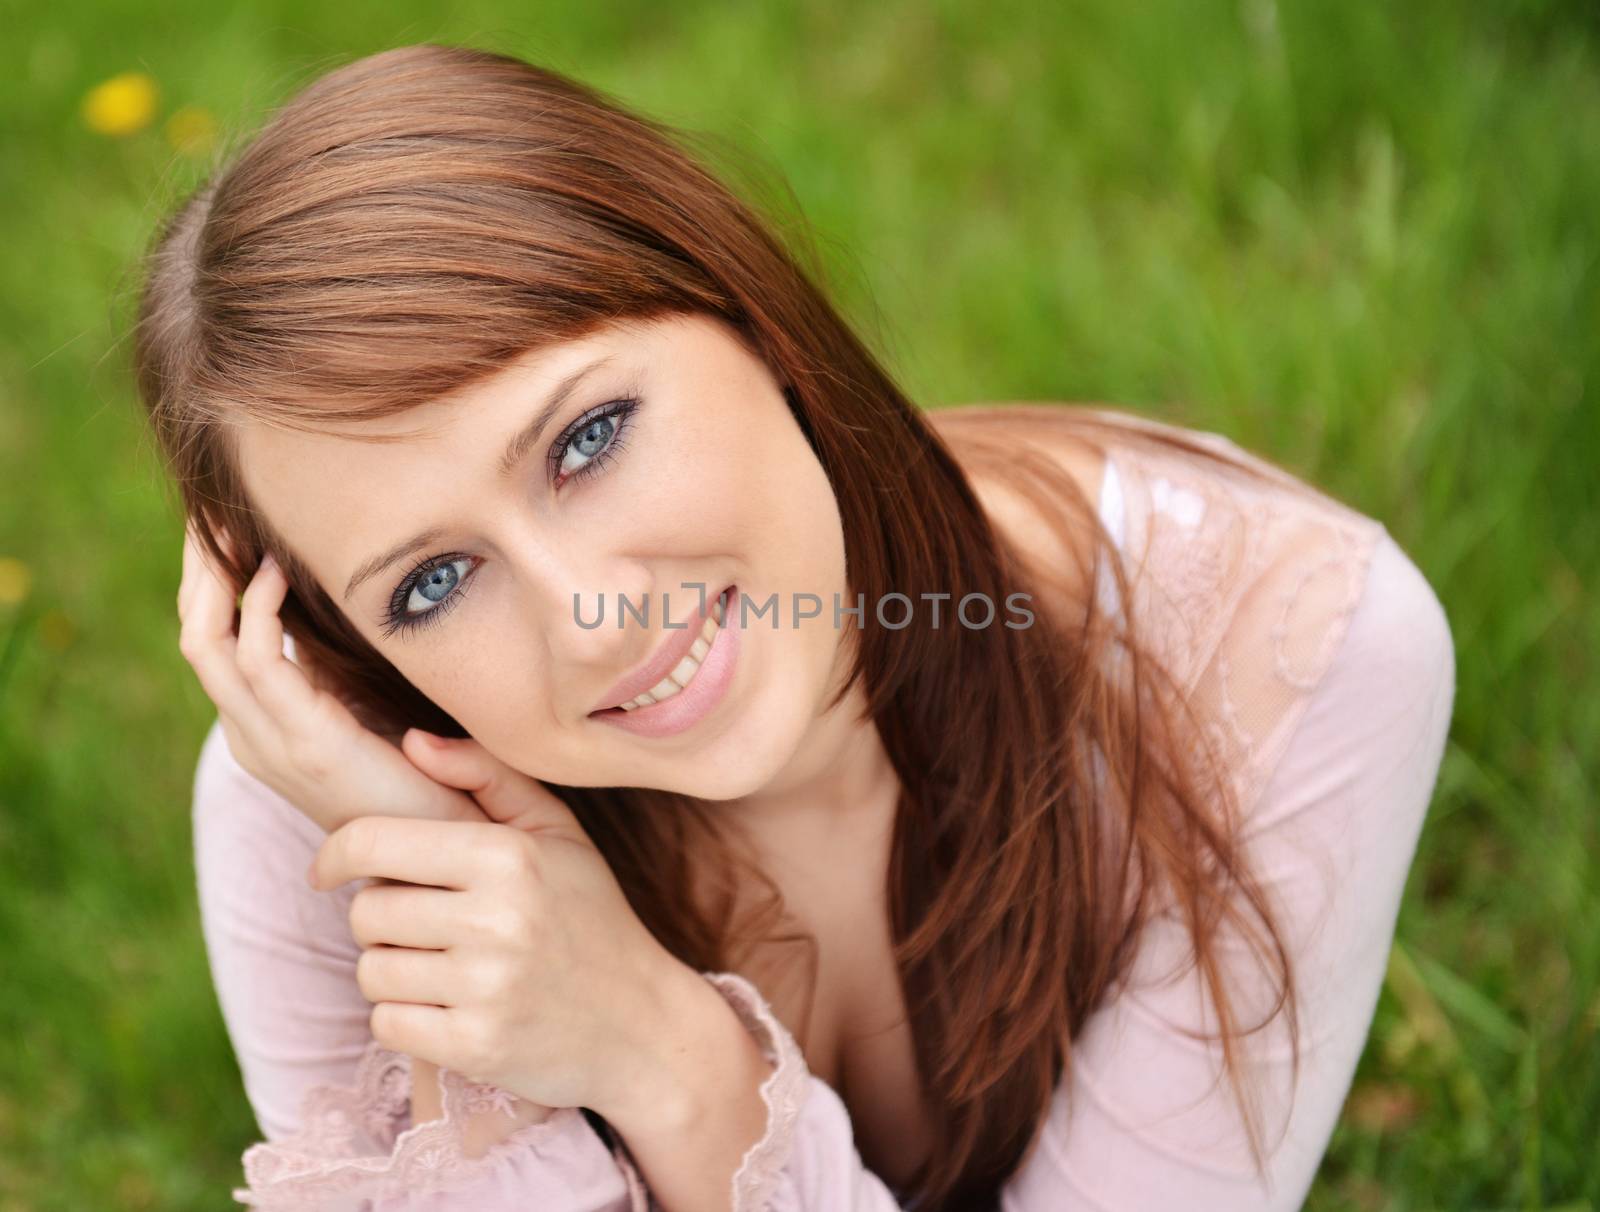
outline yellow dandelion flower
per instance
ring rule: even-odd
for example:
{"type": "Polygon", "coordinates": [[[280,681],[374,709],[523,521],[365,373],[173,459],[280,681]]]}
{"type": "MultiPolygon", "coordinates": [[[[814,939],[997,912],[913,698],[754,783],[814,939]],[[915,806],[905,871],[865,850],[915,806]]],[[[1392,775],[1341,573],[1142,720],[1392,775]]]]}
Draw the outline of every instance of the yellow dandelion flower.
{"type": "Polygon", "coordinates": [[[193,155],[203,154],[211,145],[216,135],[217,124],[212,114],[202,106],[187,105],[179,108],[168,118],[164,128],[166,140],[173,148],[182,153],[193,155]]]}
{"type": "Polygon", "coordinates": [[[31,585],[31,573],[27,565],[20,560],[13,557],[0,557],[0,606],[9,606],[18,605],[26,599],[31,585]]]}
{"type": "Polygon", "coordinates": [[[158,91],[155,81],[147,74],[140,72],[126,72],[104,81],[89,91],[82,103],[82,117],[86,124],[97,133],[112,136],[124,136],[136,133],[149,125],[155,115],[158,91]]]}
{"type": "Polygon", "coordinates": [[[51,608],[42,614],[38,623],[38,632],[41,643],[48,651],[59,652],[66,650],[73,642],[77,635],[77,627],[67,615],[59,610],[51,608]]]}

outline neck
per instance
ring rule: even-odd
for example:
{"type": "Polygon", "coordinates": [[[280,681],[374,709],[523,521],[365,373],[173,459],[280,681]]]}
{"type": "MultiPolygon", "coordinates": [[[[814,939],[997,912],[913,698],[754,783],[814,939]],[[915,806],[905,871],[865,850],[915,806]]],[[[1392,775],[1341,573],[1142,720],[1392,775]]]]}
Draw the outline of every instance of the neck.
{"type": "Polygon", "coordinates": [[[900,784],[875,723],[866,716],[866,697],[858,684],[841,702],[816,718],[792,758],[779,775],[753,794],[715,804],[717,814],[750,838],[762,854],[788,862],[833,861],[867,829],[872,837],[891,826],[900,784]]]}

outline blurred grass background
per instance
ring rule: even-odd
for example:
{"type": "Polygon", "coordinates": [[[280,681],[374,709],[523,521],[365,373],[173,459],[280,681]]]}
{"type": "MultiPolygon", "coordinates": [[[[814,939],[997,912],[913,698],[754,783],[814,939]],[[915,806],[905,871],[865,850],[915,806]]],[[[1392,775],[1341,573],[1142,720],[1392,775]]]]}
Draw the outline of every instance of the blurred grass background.
{"type": "Polygon", "coordinates": [[[1590,2],[1214,3],[969,4],[457,3],[448,19],[414,0],[370,10],[307,3],[28,6],[6,0],[5,149],[0,164],[0,787],[0,1210],[225,1208],[255,1128],[211,988],[195,911],[188,813],[192,767],[213,709],[175,648],[181,526],[126,378],[134,262],[162,215],[204,168],[213,139],[254,129],[300,82],[385,46],[436,39],[496,48],[570,72],[659,118],[729,140],[787,177],[818,238],[839,299],[925,405],[1016,398],[1102,400],[1221,433],[1284,462],[1386,525],[1441,595],[1458,643],[1457,715],[1372,1036],[1309,1208],[1591,1209],[1600,1205],[1600,903],[1595,674],[1600,360],[1600,9],[1590,2]]]}

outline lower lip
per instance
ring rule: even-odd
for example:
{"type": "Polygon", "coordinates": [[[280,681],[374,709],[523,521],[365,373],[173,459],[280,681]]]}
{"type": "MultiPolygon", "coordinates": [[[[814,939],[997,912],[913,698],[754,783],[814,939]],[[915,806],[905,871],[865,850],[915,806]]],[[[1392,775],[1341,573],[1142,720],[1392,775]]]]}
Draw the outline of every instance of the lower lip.
{"type": "Polygon", "coordinates": [[[725,696],[732,679],[739,651],[739,628],[731,625],[738,602],[738,587],[731,587],[724,608],[724,621],[717,631],[704,660],[689,685],[663,701],[629,711],[613,708],[591,714],[591,718],[643,736],[660,737],[675,735],[691,728],[709,715],[725,696]]]}

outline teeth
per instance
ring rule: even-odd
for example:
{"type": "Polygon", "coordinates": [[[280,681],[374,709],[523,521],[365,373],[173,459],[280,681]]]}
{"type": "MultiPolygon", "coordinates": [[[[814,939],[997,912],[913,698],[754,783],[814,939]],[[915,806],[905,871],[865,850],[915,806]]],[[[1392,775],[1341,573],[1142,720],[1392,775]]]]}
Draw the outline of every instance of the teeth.
{"type": "Polygon", "coordinates": [[[719,597],[688,653],[669,674],[647,692],[629,702],[619,705],[625,710],[630,711],[661,701],[674,695],[689,684],[706,656],[723,619],[724,613],[723,599],[719,597]]]}

